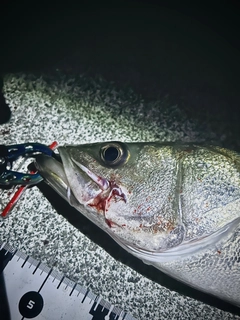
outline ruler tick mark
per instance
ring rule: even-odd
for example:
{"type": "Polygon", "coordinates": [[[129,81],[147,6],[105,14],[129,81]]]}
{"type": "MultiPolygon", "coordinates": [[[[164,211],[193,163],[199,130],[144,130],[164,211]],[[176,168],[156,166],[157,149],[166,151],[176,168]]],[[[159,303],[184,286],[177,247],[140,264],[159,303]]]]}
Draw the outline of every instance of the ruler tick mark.
{"type": "Polygon", "coordinates": [[[70,296],[71,296],[77,285],[76,283],[75,283],[69,295],[70,296]]]}
{"type": "Polygon", "coordinates": [[[89,290],[87,290],[81,302],[83,303],[87,296],[89,292],[89,290]]]}
{"type": "Polygon", "coordinates": [[[35,274],[36,271],[41,263],[42,262],[39,262],[36,267],[32,273],[33,274],[35,274]]]}
{"type": "MultiPolygon", "coordinates": [[[[52,269],[50,269],[50,270],[47,275],[47,276],[40,287],[38,291],[38,293],[39,293],[46,282],[51,273],[52,269]]],[[[42,270],[42,272],[43,272],[43,271],[42,270]]]]}
{"type": "Polygon", "coordinates": [[[58,290],[60,286],[61,285],[64,278],[64,276],[63,276],[60,281],[57,287],[58,290]]]}
{"type": "Polygon", "coordinates": [[[27,256],[21,267],[22,268],[23,268],[29,257],[30,256],[27,256]]]}

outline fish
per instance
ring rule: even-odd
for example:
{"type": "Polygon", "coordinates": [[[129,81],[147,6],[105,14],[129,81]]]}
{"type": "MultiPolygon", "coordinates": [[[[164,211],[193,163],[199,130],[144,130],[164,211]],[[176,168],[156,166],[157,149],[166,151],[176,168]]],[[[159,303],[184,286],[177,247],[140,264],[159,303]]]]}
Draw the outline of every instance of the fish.
{"type": "MultiPolygon", "coordinates": [[[[217,111],[212,118],[202,110],[202,104],[209,104],[209,93],[203,93],[192,100],[187,111],[176,98],[172,99],[171,95],[148,100],[145,96],[140,96],[129,86],[119,87],[114,83],[108,81],[101,76],[94,78],[81,74],[72,74],[60,69],[44,75],[24,73],[5,75],[3,92],[7,103],[13,112],[9,123],[1,125],[1,132],[9,130],[8,134],[2,134],[1,144],[12,144],[29,142],[38,142],[48,145],[55,139],[60,145],[89,143],[116,140],[132,142],[163,141],[188,141],[215,143],[233,150],[239,150],[239,141],[233,123],[226,120],[226,115],[222,114],[220,105],[225,98],[210,103],[217,111]],[[204,117],[198,115],[201,110],[204,117]]],[[[143,264],[115,250],[116,246],[106,237],[102,238],[103,231],[96,235],[91,222],[87,224],[80,213],[78,221],[77,211],[63,206],[61,201],[56,203],[53,194],[46,198],[46,193],[41,191],[41,186],[29,188],[8,217],[1,221],[0,240],[8,243],[36,259],[47,262],[49,266],[65,273],[72,280],[81,284],[115,305],[125,309],[138,319],[186,319],[191,318],[218,319],[236,319],[240,309],[186,287],[164,275],[153,268],[143,264]],[[69,216],[80,223],[74,224],[69,216]],[[46,239],[49,241],[48,245],[43,244],[46,239]]]]}
{"type": "Polygon", "coordinates": [[[234,305],[240,306],[240,235],[239,231],[240,217],[240,156],[237,152],[218,146],[201,143],[171,142],[137,142],[108,141],[74,145],[68,144],[58,147],[60,160],[44,155],[38,155],[35,161],[35,166],[45,181],[71,205],[114,239],[120,246],[145,263],[153,266],[168,275],[192,287],[217,297],[234,305]]]}

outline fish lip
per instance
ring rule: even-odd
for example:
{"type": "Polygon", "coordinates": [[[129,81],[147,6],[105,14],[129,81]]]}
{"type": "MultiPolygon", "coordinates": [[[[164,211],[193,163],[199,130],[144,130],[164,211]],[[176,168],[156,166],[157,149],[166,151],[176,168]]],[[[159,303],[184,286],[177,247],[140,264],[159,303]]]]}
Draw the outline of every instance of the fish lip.
{"type": "Polygon", "coordinates": [[[72,205],[76,205],[77,201],[72,192],[62,164],[60,161],[58,161],[52,157],[43,154],[39,154],[35,159],[34,163],[36,168],[40,174],[44,179],[45,182],[50,186],[62,197],[72,205]]]}
{"type": "Polygon", "coordinates": [[[40,154],[36,156],[34,163],[37,170],[42,176],[48,180],[47,177],[52,174],[53,176],[58,177],[59,177],[60,181],[66,185],[67,186],[69,186],[68,183],[67,177],[66,177],[62,163],[58,161],[52,157],[47,155],[41,154],[40,154]]]}

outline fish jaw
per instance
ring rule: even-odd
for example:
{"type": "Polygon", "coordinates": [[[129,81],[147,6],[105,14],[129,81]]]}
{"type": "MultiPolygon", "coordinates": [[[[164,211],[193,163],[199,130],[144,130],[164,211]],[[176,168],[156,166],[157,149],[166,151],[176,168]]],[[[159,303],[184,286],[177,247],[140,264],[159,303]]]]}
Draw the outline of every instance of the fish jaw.
{"type": "Polygon", "coordinates": [[[127,192],[124,188],[120,188],[114,181],[109,181],[96,175],[84,166],[76,161],[72,160],[65,149],[62,146],[60,151],[62,163],[51,157],[44,155],[36,156],[35,165],[38,171],[44,179],[46,183],[52,187],[58,194],[93,222],[103,229],[103,224],[108,228],[118,225],[106,217],[111,201],[121,200],[126,203],[127,199],[127,192]],[[89,210],[93,212],[93,214],[89,214],[89,210]],[[98,215],[94,214],[98,211],[98,215]],[[94,193],[93,188],[95,184],[94,193]]]}
{"type": "Polygon", "coordinates": [[[106,218],[106,214],[109,209],[111,201],[119,201],[121,200],[126,203],[127,201],[127,190],[123,187],[119,186],[115,181],[112,181],[97,175],[85,166],[71,157],[68,152],[67,147],[60,147],[59,151],[63,165],[64,171],[68,181],[68,183],[75,197],[81,205],[88,208],[92,208],[92,211],[97,212],[105,217],[108,224],[111,224],[111,221],[106,218]]]}
{"type": "Polygon", "coordinates": [[[45,182],[59,194],[59,195],[73,206],[75,207],[78,206],[78,202],[71,190],[70,186],[69,186],[68,182],[62,163],[58,161],[52,157],[42,154],[37,156],[34,163],[36,168],[40,174],[44,179],[45,182]]]}

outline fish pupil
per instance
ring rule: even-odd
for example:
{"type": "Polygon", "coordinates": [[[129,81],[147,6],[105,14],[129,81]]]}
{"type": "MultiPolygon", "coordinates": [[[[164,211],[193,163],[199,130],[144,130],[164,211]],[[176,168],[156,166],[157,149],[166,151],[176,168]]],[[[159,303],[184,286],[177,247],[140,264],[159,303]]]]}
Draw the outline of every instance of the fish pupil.
{"type": "Polygon", "coordinates": [[[129,158],[129,153],[127,148],[126,145],[120,142],[109,142],[111,143],[103,144],[100,148],[100,158],[103,165],[107,167],[114,168],[121,166],[127,162],[129,158]]]}
{"type": "Polygon", "coordinates": [[[115,161],[118,157],[119,156],[119,152],[117,148],[112,146],[110,147],[109,147],[105,150],[104,155],[105,161],[110,162],[111,162],[115,161]]]}

